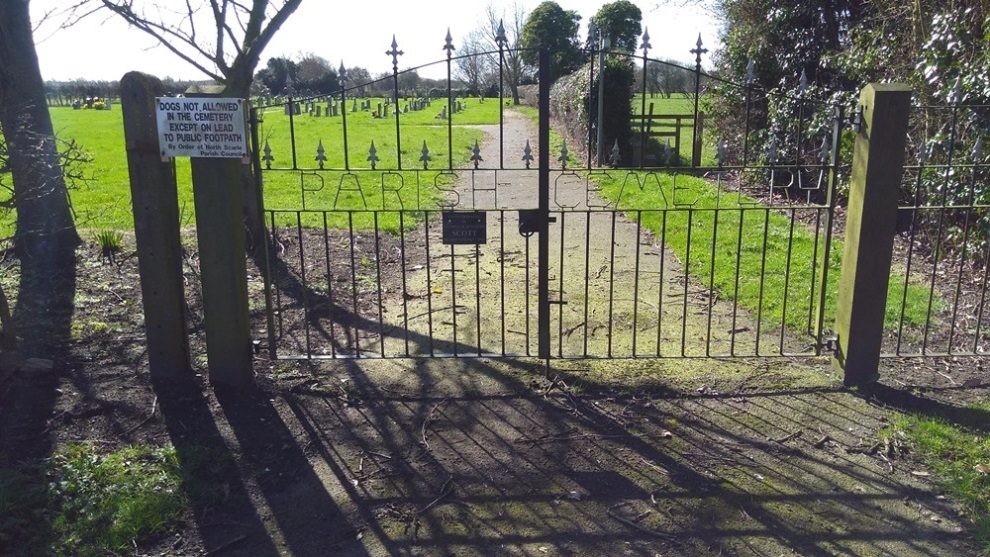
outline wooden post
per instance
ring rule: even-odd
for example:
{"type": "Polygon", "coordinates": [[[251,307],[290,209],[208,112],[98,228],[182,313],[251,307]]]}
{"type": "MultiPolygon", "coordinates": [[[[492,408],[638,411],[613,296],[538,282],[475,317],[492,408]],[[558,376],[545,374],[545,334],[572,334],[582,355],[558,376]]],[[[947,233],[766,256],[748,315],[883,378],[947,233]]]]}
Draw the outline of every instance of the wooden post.
{"type": "Polygon", "coordinates": [[[129,72],[120,81],[121,103],[131,191],[150,370],[152,377],[166,378],[184,375],[189,371],[189,351],[184,309],[184,298],[178,200],[172,165],[162,159],[158,146],[155,98],[163,93],[163,86],[157,78],[137,72],[129,72]]]}
{"type": "MultiPolygon", "coordinates": [[[[241,182],[242,161],[238,159],[192,157],[191,164],[200,261],[208,363],[211,383],[244,388],[253,383],[253,372],[250,337],[245,246],[246,241],[242,215],[243,188],[241,182]]],[[[223,86],[211,87],[195,86],[185,93],[190,98],[217,97],[222,94],[223,86]]]]}
{"type": "Polygon", "coordinates": [[[877,382],[887,294],[896,222],[898,197],[903,169],[911,94],[910,88],[902,84],[870,84],[863,89],[860,99],[862,109],[861,128],[856,137],[851,178],[844,247],[835,328],[838,338],[838,347],[833,359],[833,367],[844,374],[844,382],[847,386],[868,387],[877,382]]]}
{"type": "Polygon", "coordinates": [[[692,166],[701,166],[702,162],[703,132],[705,115],[701,111],[695,115],[694,122],[697,132],[695,135],[695,141],[692,147],[692,166]]]}

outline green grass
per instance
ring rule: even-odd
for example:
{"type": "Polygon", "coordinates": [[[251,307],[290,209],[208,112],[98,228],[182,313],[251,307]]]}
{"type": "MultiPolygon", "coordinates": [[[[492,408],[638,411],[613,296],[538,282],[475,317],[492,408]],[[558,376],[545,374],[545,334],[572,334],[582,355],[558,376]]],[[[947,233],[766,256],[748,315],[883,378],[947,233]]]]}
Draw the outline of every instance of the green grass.
{"type": "MultiPolygon", "coordinates": [[[[394,116],[376,119],[367,112],[347,112],[347,167],[356,171],[350,173],[318,169],[317,150],[321,142],[326,156],[325,168],[345,168],[344,151],[343,118],[316,117],[303,114],[294,117],[292,123],[280,108],[266,109],[260,133],[262,145],[267,143],[275,160],[271,164],[273,169],[292,166],[292,136],[296,146],[296,166],[309,169],[303,176],[297,171],[265,171],[265,201],[268,208],[303,208],[303,186],[311,190],[306,193],[306,207],[320,209],[346,208],[353,209],[368,209],[434,208],[442,193],[440,189],[451,182],[452,176],[443,170],[451,165],[456,168],[470,159],[475,142],[483,138],[484,133],[472,125],[497,124],[499,103],[494,99],[465,99],[463,111],[454,115],[448,130],[448,121],[435,118],[444,103],[435,100],[430,108],[400,115],[401,165],[403,171],[383,176],[381,172],[364,172],[372,167],[368,159],[372,141],[376,148],[378,170],[393,170],[399,167],[394,116]],[[359,189],[364,193],[364,200],[356,193],[342,193],[336,206],[336,193],[339,187],[359,189]],[[423,172],[422,149],[424,141],[429,151],[429,171],[423,172]],[[399,189],[397,193],[382,194],[383,180],[385,189],[399,189]]],[[[381,213],[379,226],[382,230],[394,232],[400,227],[398,213],[381,213]]],[[[346,213],[328,214],[328,226],[333,227],[348,227],[346,213]]],[[[372,226],[372,214],[355,214],[354,226],[359,229],[372,226]]],[[[295,214],[283,214],[276,219],[282,224],[295,224],[295,214]]],[[[303,224],[322,226],[322,217],[308,216],[303,224]]],[[[495,154],[482,152],[483,157],[495,154]]],[[[414,224],[407,219],[406,226],[414,224]]]]}
{"type": "MultiPolygon", "coordinates": [[[[677,176],[677,191],[675,196],[673,178],[668,174],[657,174],[659,182],[651,181],[643,189],[631,183],[623,188],[623,178],[617,174],[600,178],[603,195],[612,202],[621,199],[619,207],[648,207],[667,210],[642,212],[642,224],[657,237],[664,236],[667,246],[686,262],[690,248],[689,272],[706,286],[712,286],[722,294],[760,317],[764,326],[785,325],[796,331],[809,330],[809,313],[818,303],[810,297],[813,292],[818,293],[823,242],[806,223],[792,221],[790,214],[778,209],[766,209],[753,199],[724,193],[718,198],[717,187],[705,179],[684,175],[677,176]],[[689,203],[691,211],[676,205],[689,203]],[[738,288],[736,283],[738,258],[738,288]]],[[[834,321],[843,246],[840,241],[832,241],[825,304],[825,324],[834,321]]],[[[929,289],[909,283],[904,321],[906,325],[918,325],[925,322],[929,289]]],[[[889,288],[885,318],[885,327],[895,328],[900,320],[904,280],[894,276],[889,288]]],[[[817,209],[795,209],[812,216],[817,209]]]]}
{"type": "MultiPolygon", "coordinates": [[[[954,424],[940,418],[931,418],[914,415],[896,415],[887,429],[881,434],[883,438],[895,437],[907,440],[929,467],[935,472],[937,480],[945,493],[962,505],[974,536],[980,546],[983,555],[990,555],[990,437],[964,425],[954,424]]],[[[974,413],[981,416],[983,425],[990,421],[990,403],[982,403],[973,408],[974,413]]]]}
{"type": "Polygon", "coordinates": [[[133,553],[134,544],[171,531],[186,508],[186,500],[180,488],[183,476],[175,449],[170,447],[129,447],[107,454],[101,454],[92,444],[72,444],[52,458],[49,490],[54,511],[52,527],[57,555],[104,555],[112,553],[133,553]]]}
{"type": "MultiPolygon", "coordinates": [[[[121,109],[117,107],[110,111],[74,110],[69,107],[51,107],[50,112],[56,134],[64,140],[74,139],[91,160],[82,167],[89,180],[70,191],[78,229],[121,230],[134,228],[121,109]]],[[[445,168],[448,163],[447,121],[436,119],[444,102],[435,100],[426,110],[401,115],[402,162],[405,169],[423,168],[419,159],[423,141],[430,147],[431,169],[445,168]]],[[[380,159],[378,169],[394,168],[396,164],[394,117],[373,120],[368,112],[351,113],[348,100],[348,145],[352,167],[369,168],[368,149],[374,140],[380,159]]],[[[326,167],[343,167],[342,117],[313,117],[302,113],[294,122],[299,167],[315,167],[316,145],[322,140],[328,159],[326,167]]],[[[473,143],[484,135],[480,130],[468,126],[498,123],[498,99],[475,99],[462,99],[463,111],[453,115],[452,145],[454,167],[470,159],[473,143]]],[[[297,208],[302,207],[299,173],[266,172],[266,207],[297,208]]],[[[265,112],[261,138],[269,140],[277,166],[292,165],[288,119],[279,108],[270,108],[265,112]]],[[[195,215],[188,157],[176,159],[179,206],[183,226],[194,224],[195,215]]],[[[381,207],[381,183],[368,179],[362,179],[361,186],[369,200],[377,199],[381,207]]],[[[422,204],[431,206],[439,194],[434,186],[434,172],[420,193],[422,204]]],[[[15,214],[0,214],[0,238],[12,234],[15,214]]],[[[403,189],[403,202],[406,207],[414,206],[415,188],[408,186],[403,189]]],[[[340,183],[340,174],[326,173],[326,194],[340,183]]],[[[355,195],[341,197],[346,207],[359,208],[360,198],[355,195]]],[[[405,173],[402,178],[407,184],[415,183],[414,173],[405,173]]],[[[385,222],[383,229],[396,229],[397,223],[385,222]]],[[[372,99],[372,107],[383,99],[372,99]]]]}

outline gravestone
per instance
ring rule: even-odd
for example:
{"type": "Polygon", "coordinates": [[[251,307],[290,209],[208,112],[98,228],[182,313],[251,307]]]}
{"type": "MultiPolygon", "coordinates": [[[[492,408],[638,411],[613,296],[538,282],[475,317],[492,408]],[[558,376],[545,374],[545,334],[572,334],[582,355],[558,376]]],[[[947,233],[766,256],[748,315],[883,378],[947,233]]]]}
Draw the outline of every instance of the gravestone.
{"type": "Polygon", "coordinates": [[[322,115],[322,108],[320,105],[316,105],[315,108],[315,117],[321,117],[322,115]]]}
{"type": "Polygon", "coordinates": [[[353,99],[351,111],[352,113],[357,112],[358,108],[357,107],[357,99],[353,99]]]}
{"type": "Polygon", "coordinates": [[[439,119],[447,119],[447,107],[442,107],[442,109],[439,117],[441,118],[439,119]]]}
{"type": "Polygon", "coordinates": [[[290,115],[292,109],[290,104],[286,104],[285,106],[284,104],[284,115],[290,115]]]}

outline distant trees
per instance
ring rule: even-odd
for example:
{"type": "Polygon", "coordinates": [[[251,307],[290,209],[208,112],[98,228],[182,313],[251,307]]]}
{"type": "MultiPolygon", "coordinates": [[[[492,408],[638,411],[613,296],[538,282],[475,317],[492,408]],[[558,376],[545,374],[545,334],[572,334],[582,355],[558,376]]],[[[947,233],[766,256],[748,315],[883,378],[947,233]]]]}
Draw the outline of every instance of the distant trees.
{"type": "MultiPolygon", "coordinates": [[[[642,13],[639,7],[627,0],[616,0],[601,7],[591,20],[598,31],[604,33],[610,40],[613,49],[628,52],[634,52],[638,45],[639,38],[642,33],[642,13]]],[[[593,44],[598,39],[589,35],[588,44],[593,44]]]]}
{"type": "Polygon", "coordinates": [[[544,48],[549,50],[551,56],[552,78],[557,78],[570,73],[580,67],[583,61],[583,55],[578,37],[578,30],[581,17],[576,11],[563,9],[555,2],[548,0],[540,4],[531,12],[523,25],[520,45],[524,50],[523,61],[531,66],[538,66],[538,49],[544,48]]]}
{"type": "MultiPolygon", "coordinates": [[[[676,61],[670,60],[659,61],[655,60],[648,60],[646,68],[646,82],[647,92],[652,95],[660,94],[667,98],[674,94],[681,93],[693,93],[693,72],[681,67],[676,61]]],[[[636,83],[642,83],[643,76],[640,68],[636,79],[636,83]]]]}

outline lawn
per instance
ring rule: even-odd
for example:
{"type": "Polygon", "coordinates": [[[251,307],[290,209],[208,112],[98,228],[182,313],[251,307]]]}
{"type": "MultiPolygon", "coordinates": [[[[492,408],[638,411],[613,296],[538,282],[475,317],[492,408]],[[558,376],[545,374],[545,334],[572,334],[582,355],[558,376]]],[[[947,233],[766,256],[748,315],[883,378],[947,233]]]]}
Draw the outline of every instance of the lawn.
{"type": "MultiPolygon", "coordinates": [[[[63,140],[74,140],[90,159],[81,169],[88,179],[72,188],[70,193],[77,224],[85,238],[93,230],[113,229],[124,230],[133,228],[128,171],[123,133],[122,113],[118,107],[108,111],[74,110],[70,107],[51,107],[50,111],[56,135],[63,140]]],[[[430,152],[430,169],[446,168],[451,163],[455,168],[469,159],[474,142],[482,137],[482,131],[468,126],[497,124],[499,104],[495,99],[461,99],[463,111],[453,115],[450,140],[452,157],[448,148],[448,121],[436,118],[445,102],[436,100],[424,110],[400,115],[403,169],[422,168],[419,158],[425,140],[430,152]]],[[[350,113],[350,99],[347,106],[348,140],[351,168],[371,168],[367,158],[370,145],[373,140],[379,156],[378,169],[395,169],[397,159],[394,117],[375,119],[366,111],[350,113]]],[[[293,119],[297,161],[299,168],[319,168],[315,160],[317,147],[321,140],[327,157],[325,168],[343,168],[343,117],[315,117],[304,113],[293,119]]],[[[262,142],[268,140],[275,160],[273,166],[291,166],[292,157],[289,120],[280,107],[265,109],[260,134],[262,142]]],[[[267,207],[301,208],[300,173],[265,172],[267,207]]],[[[182,225],[192,225],[196,220],[192,195],[189,158],[175,159],[182,225]]],[[[9,236],[13,229],[14,213],[0,214],[0,237],[9,236]]],[[[340,179],[340,173],[326,173],[324,179],[329,183],[340,179]]],[[[369,190],[380,191],[380,186],[368,183],[369,190]]],[[[370,99],[372,108],[384,99],[370,99]]],[[[408,182],[416,178],[408,173],[403,178],[408,182]]],[[[404,195],[416,195],[412,187],[404,195]]],[[[427,187],[423,192],[436,191],[427,187]]]]}

